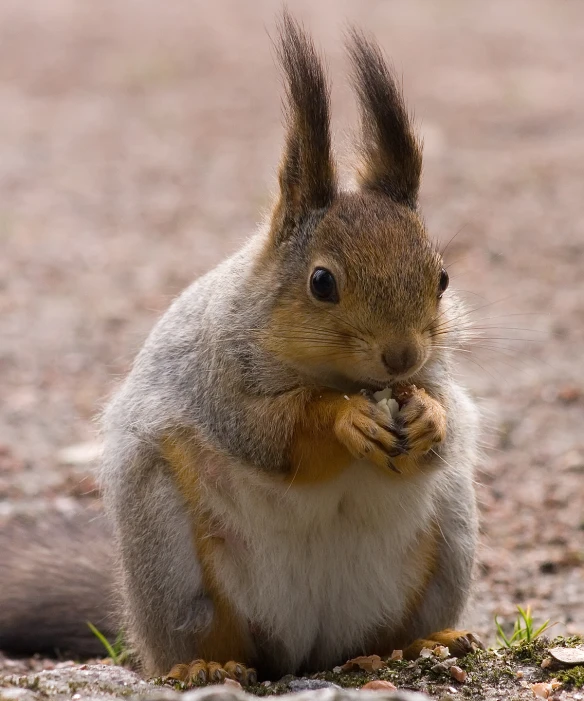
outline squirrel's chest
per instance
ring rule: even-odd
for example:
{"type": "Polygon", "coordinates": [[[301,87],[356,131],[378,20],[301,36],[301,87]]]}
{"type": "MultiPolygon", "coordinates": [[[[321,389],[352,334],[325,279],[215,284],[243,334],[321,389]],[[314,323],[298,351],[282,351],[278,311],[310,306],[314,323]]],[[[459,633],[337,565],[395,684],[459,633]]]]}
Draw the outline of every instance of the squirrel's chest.
{"type": "Polygon", "coordinates": [[[324,666],[341,658],[345,651],[359,650],[370,633],[381,625],[398,627],[404,616],[411,593],[423,578],[424,563],[416,562],[416,541],[429,527],[432,516],[431,489],[389,478],[367,464],[356,463],[338,478],[325,484],[274,489],[238,479],[238,487],[226,496],[223,490],[211,498],[216,517],[222,523],[224,543],[214,562],[229,599],[253,628],[268,632],[280,656],[285,655],[288,663],[295,666],[311,659],[324,666]]]}

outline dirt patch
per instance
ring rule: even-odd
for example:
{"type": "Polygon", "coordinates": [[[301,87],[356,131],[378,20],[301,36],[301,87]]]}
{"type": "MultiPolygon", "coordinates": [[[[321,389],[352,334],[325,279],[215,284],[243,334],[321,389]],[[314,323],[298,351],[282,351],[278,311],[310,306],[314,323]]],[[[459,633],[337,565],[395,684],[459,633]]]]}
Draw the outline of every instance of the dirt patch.
{"type": "MultiPolygon", "coordinates": [[[[552,643],[542,640],[530,644],[499,651],[480,651],[459,659],[433,655],[428,651],[416,661],[390,660],[375,672],[337,670],[308,677],[286,677],[279,681],[257,684],[247,689],[248,696],[230,686],[203,687],[198,693],[188,695],[183,701],[199,701],[213,693],[227,701],[233,694],[248,701],[258,696],[273,696],[292,693],[305,695],[307,701],[332,700],[331,695],[339,701],[350,698],[343,695],[341,689],[360,689],[380,680],[389,687],[392,683],[398,692],[383,691],[384,696],[395,701],[407,701],[409,692],[422,692],[417,701],[429,698],[440,699],[470,698],[491,701],[502,698],[524,699],[530,701],[540,698],[552,698],[556,701],[580,700],[583,696],[584,666],[566,667],[554,662],[549,653],[550,645],[573,649],[584,646],[583,638],[558,639],[552,643]]],[[[143,681],[136,674],[122,668],[103,664],[78,665],[63,663],[53,668],[25,675],[14,674],[0,678],[0,700],[5,701],[35,701],[42,698],[65,698],[82,699],[97,696],[118,698],[137,695],[146,698],[174,701],[173,691],[184,692],[188,689],[183,684],[161,680],[143,681]]],[[[417,700],[413,694],[409,701],[417,700]]]]}

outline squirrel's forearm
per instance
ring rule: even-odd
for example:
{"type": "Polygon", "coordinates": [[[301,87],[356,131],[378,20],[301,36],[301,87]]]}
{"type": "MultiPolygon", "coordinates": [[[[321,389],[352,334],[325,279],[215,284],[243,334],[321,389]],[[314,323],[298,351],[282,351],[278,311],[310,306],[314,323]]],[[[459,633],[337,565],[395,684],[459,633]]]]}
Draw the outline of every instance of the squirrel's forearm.
{"type": "Polygon", "coordinates": [[[289,451],[289,462],[291,469],[289,476],[291,484],[299,485],[324,481],[331,479],[344,469],[351,461],[351,456],[346,447],[339,442],[334,430],[334,424],[346,399],[337,392],[324,391],[314,396],[312,400],[306,403],[305,411],[296,424],[289,451]]]}
{"type": "Polygon", "coordinates": [[[179,481],[192,481],[192,468],[197,472],[201,466],[213,462],[217,448],[278,478],[298,484],[318,482],[334,477],[351,461],[351,455],[335,436],[334,425],[347,400],[341,394],[329,390],[315,391],[302,390],[289,392],[270,397],[245,397],[238,403],[231,429],[213,432],[182,429],[165,435],[162,441],[162,453],[169,463],[181,467],[176,473],[179,481]]]}

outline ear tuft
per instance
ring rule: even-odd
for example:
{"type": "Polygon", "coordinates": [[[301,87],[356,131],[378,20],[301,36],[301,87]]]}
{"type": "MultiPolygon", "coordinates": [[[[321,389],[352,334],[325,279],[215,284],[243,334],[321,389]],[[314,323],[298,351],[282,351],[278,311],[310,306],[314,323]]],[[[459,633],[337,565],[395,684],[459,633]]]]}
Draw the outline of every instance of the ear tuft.
{"type": "Polygon", "coordinates": [[[281,225],[287,227],[312,210],[322,209],[331,204],[336,192],[335,170],[332,158],[330,130],[330,89],[323,65],[309,36],[285,9],[279,24],[280,41],[275,49],[284,75],[286,87],[286,97],[284,109],[287,131],[286,142],[279,175],[281,195],[277,210],[281,215],[281,225]]]}
{"type": "Polygon", "coordinates": [[[363,188],[378,190],[395,200],[412,208],[416,207],[422,167],[422,146],[414,132],[400,88],[377,43],[353,27],[349,32],[347,46],[353,67],[353,82],[360,104],[362,131],[362,141],[360,145],[362,165],[359,171],[359,180],[363,188]]]}

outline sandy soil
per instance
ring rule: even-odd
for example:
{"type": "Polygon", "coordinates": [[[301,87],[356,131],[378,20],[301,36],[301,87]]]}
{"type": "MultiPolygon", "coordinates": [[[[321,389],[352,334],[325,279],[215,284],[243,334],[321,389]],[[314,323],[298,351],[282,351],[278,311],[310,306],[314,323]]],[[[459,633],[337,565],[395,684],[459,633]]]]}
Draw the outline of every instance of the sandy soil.
{"type": "MultiPolygon", "coordinates": [[[[82,3],[75,0],[2,0],[0,14],[0,516],[52,507],[71,509],[96,497],[88,466],[67,464],[62,448],[95,440],[94,418],[168,301],[195,277],[233,250],[253,229],[269,203],[282,137],[278,80],[269,41],[278,2],[116,0],[82,3]]],[[[584,166],[584,92],[580,83],[584,56],[584,5],[579,0],[469,1],[288,0],[326,50],[334,83],[335,132],[339,149],[347,148],[356,113],[343,72],[347,68],[339,40],[347,17],[374,31],[395,62],[426,141],[423,204],[429,231],[444,243],[456,235],[447,252],[453,284],[464,290],[486,339],[460,367],[485,409],[485,458],[478,480],[483,532],[476,595],[467,620],[491,641],[495,612],[509,618],[516,604],[533,604],[536,619],[558,621],[557,631],[584,632],[584,386],[582,362],[584,343],[584,166]]]]}

